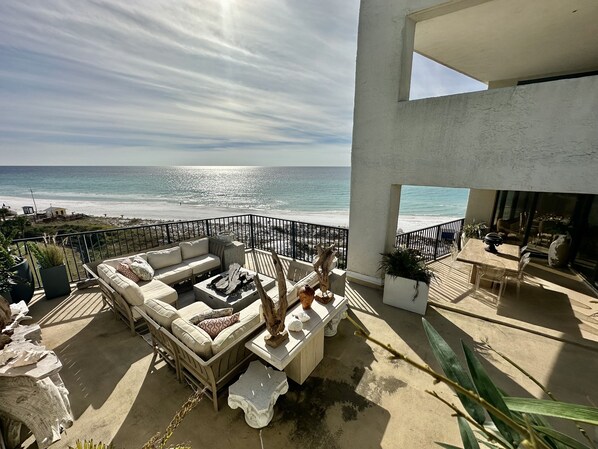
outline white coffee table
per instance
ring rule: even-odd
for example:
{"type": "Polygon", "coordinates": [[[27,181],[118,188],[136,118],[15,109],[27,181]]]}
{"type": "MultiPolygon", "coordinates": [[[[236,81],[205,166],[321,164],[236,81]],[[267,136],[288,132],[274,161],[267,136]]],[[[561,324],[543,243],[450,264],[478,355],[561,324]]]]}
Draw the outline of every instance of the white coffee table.
{"type": "MultiPolygon", "coordinates": [[[[259,298],[259,296],[254,282],[243,287],[238,291],[233,294],[226,296],[212,289],[208,285],[217,277],[227,273],[227,271],[198,283],[193,286],[195,297],[198,300],[203,302],[214,309],[218,309],[232,307],[234,313],[240,311],[259,298]]],[[[263,286],[266,291],[274,286],[276,280],[262,274],[258,274],[260,280],[263,286]]],[[[242,268],[242,271],[248,273],[253,277],[256,273],[242,268]]]]}
{"type": "Polygon", "coordinates": [[[266,329],[245,344],[248,349],[257,355],[263,360],[280,370],[284,370],[289,378],[300,384],[304,382],[323,358],[324,348],[324,332],[326,324],[343,311],[348,302],[346,298],[335,295],[334,300],[325,306],[314,300],[311,308],[305,311],[311,319],[303,324],[303,331],[293,332],[288,330],[288,324],[293,319],[293,315],[303,311],[300,303],[290,309],[285,320],[285,327],[290,337],[286,342],[275,348],[266,345],[264,337],[269,334],[266,329]]]}

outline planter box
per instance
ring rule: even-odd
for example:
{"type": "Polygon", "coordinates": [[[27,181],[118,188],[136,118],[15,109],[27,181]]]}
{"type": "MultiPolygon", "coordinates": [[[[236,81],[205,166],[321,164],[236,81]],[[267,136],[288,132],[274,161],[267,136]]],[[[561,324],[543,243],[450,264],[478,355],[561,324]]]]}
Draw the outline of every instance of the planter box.
{"type": "Polygon", "coordinates": [[[13,272],[21,278],[21,282],[15,285],[13,285],[10,291],[4,298],[11,297],[13,302],[23,301],[27,304],[32,298],[34,293],[33,276],[27,259],[24,259],[9,270],[13,272]]]}
{"type": "Polygon", "coordinates": [[[418,282],[410,279],[399,277],[394,277],[386,275],[385,280],[383,296],[383,303],[395,307],[420,314],[425,315],[428,299],[429,286],[423,282],[418,282]]]}
{"type": "Polygon", "coordinates": [[[40,269],[40,274],[46,299],[51,299],[68,295],[71,291],[65,264],[55,267],[40,269]]]}

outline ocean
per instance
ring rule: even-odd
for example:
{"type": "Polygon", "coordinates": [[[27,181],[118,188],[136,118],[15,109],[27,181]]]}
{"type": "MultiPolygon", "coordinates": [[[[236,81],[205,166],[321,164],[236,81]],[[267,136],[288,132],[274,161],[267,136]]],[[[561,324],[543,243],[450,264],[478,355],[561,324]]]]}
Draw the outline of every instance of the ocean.
{"type": "MultiPolygon", "coordinates": [[[[136,167],[14,166],[0,168],[0,202],[21,213],[22,206],[33,205],[32,190],[38,211],[51,206],[67,208],[67,213],[84,213],[89,215],[168,220],[196,219],[248,213],[253,213],[329,225],[349,226],[350,167],[136,167]]],[[[469,189],[403,186],[398,226],[406,232],[464,216],[469,189]]]]}

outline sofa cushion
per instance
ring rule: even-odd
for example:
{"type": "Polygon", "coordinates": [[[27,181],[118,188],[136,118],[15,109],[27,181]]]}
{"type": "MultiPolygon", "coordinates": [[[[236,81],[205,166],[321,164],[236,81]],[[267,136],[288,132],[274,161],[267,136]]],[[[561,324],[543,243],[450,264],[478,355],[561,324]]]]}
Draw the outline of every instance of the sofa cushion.
{"type": "Polygon", "coordinates": [[[154,270],[148,262],[144,258],[137,256],[132,259],[130,264],[130,268],[141,280],[148,281],[152,279],[154,275],[154,270]]]}
{"type": "Polygon", "coordinates": [[[196,257],[185,260],[185,262],[192,270],[193,275],[197,275],[202,274],[215,269],[220,269],[221,265],[221,261],[220,258],[212,254],[208,254],[196,257]]]}
{"type": "Polygon", "coordinates": [[[191,267],[186,264],[186,262],[182,262],[174,265],[159,269],[156,269],[154,275],[154,279],[159,280],[167,284],[171,285],[189,278],[192,276],[192,271],[191,267]]]}
{"type": "Polygon", "coordinates": [[[138,276],[131,270],[130,265],[131,262],[130,259],[125,259],[124,261],[119,263],[117,267],[117,271],[124,276],[130,279],[134,282],[136,282],[136,283],[140,281],[140,277],[138,276]]]}
{"type": "Polygon", "coordinates": [[[231,316],[233,313],[233,308],[223,308],[221,309],[217,309],[206,311],[196,314],[189,318],[189,320],[192,324],[196,325],[202,321],[209,319],[231,316]]]}
{"type": "Polygon", "coordinates": [[[139,257],[147,261],[145,253],[141,253],[133,256],[127,256],[109,259],[104,260],[103,263],[107,264],[115,268],[117,268],[118,264],[124,261],[128,258],[128,259],[132,260],[137,257],[139,257]]]}
{"type": "Polygon", "coordinates": [[[173,321],[178,318],[180,318],[178,311],[171,305],[159,300],[151,299],[147,299],[145,302],[145,310],[147,314],[151,318],[159,325],[169,330],[173,321]]]}
{"type": "Polygon", "coordinates": [[[217,354],[227,347],[233,344],[257,326],[260,324],[260,301],[256,301],[244,309],[239,312],[239,322],[221,331],[214,339],[212,346],[212,350],[213,354],[217,354]]]}
{"type": "Polygon", "coordinates": [[[205,313],[211,312],[213,310],[208,305],[200,301],[196,301],[191,304],[184,307],[178,310],[180,317],[188,321],[194,316],[205,313]]]}
{"type": "Polygon", "coordinates": [[[149,282],[141,284],[139,287],[142,293],[145,302],[151,299],[158,300],[171,305],[176,303],[178,296],[176,290],[160,281],[154,279],[149,282]]]}
{"type": "Polygon", "coordinates": [[[178,244],[181,250],[182,259],[185,260],[196,257],[205,255],[209,253],[209,241],[207,237],[202,239],[186,242],[182,242],[178,244]]]}
{"type": "Polygon", "coordinates": [[[181,318],[177,318],[172,323],[172,333],[185,345],[195,353],[207,361],[212,355],[212,339],[207,333],[198,327],[181,318]]]}
{"type": "Polygon", "coordinates": [[[154,270],[156,270],[175,265],[182,263],[181,251],[179,246],[175,247],[156,251],[149,251],[146,253],[147,257],[147,260],[154,270]]]}
{"type": "Polygon", "coordinates": [[[110,284],[110,276],[116,273],[116,268],[110,265],[104,263],[100,263],[97,267],[98,276],[107,283],[110,284]]]}
{"type": "Polygon", "coordinates": [[[140,287],[135,282],[116,272],[110,275],[110,284],[114,290],[120,294],[130,305],[136,306],[140,306],[144,304],[144,295],[140,287]]]}
{"type": "Polygon", "coordinates": [[[221,317],[216,318],[206,319],[198,323],[198,327],[204,330],[210,337],[214,338],[221,332],[225,329],[231,326],[239,321],[239,313],[235,313],[234,315],[221,317]]]}

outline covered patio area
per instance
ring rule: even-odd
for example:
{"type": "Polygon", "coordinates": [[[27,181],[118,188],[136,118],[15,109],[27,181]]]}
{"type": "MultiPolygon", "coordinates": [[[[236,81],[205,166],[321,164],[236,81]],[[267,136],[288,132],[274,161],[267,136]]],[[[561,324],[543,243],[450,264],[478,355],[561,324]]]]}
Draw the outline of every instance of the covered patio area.
{"type": "MultiPolygon", "coordinates": [[[[202,401],[187,417],[175,432],[169,443],[189,443],[192,447],[265,448],[373,448],[436,447],[436,441],[459,445],[458,425],[445,406],[424,392],[432,388],[451,401],[454,395],[444,385],[433,385],[432,380],[411,367],[390,358],[386,352],[354,335],[354,327],[346,320],[340,324],[337,336],[326,340],[324,359],[301,387],[291,381],[289,392],[277,400],[272,422],[260,432],[247,426],[242,411],[230,409],[226,404],[226,393],[220,397],[220,412],[215,413],[209,400],[202,401]]],[[[151,347],[139,335],[131,336],[129,329],[102,304],[98,288],[72,292],[67,298],[48,300],[37,294],[30,306],[32,317],[41,324],[44,345],[55,351],[64,365],[60,373],[69,391],[75,423],[53,447],[67,447],[84,438],[113,443],[116,448],[139,448],[157,432],[163,432],[173,416],[193,390],[176,381],[174,371],[165,364],[155,364],[151,347]]],[[[598,370],[598,343],[580,323],[578,335],[572,329],[552,329],[530,319],[528,331],[524,315],[510,296],[516,289],[510,286],[498,307],[472,296],[468,291],[466,266],[451,267],[446,259],[433,264],[440,282],[434,283],[426,318],[457,351],[461,340],[476,348],[487,360],[486,367],[501,388],[513,395],[542,397],[542,392],[519,372],[487,350],[486,342],[519,363],[544,384],[561,400],[596,405],[595,374],[598,370]],[[561,333],[570,342],[554,338],[549,332],[561,333]]],[[[347,291],[352,317],[376,337],[413,358],[437,368],[422,328],[420,316],[383,305],[381,291],[348,282],[347,291]]],[[[573,299],[571,310],[596,307],[595,298],[552,280],[542,288],[561,299],[563,295],[573,299]]],[[[519,304],[528,298],[537,303],[543,295],[529,295],[532,287],[522,286],[519,304]]],[[[247,253],[247,265],[269,262],[259,252],[247,253]]],[[[23,446],[35,449],[35,443],[30,436],[23,446]]],[[[527,315],[534,315],[527,305],[527,315]]]]}

